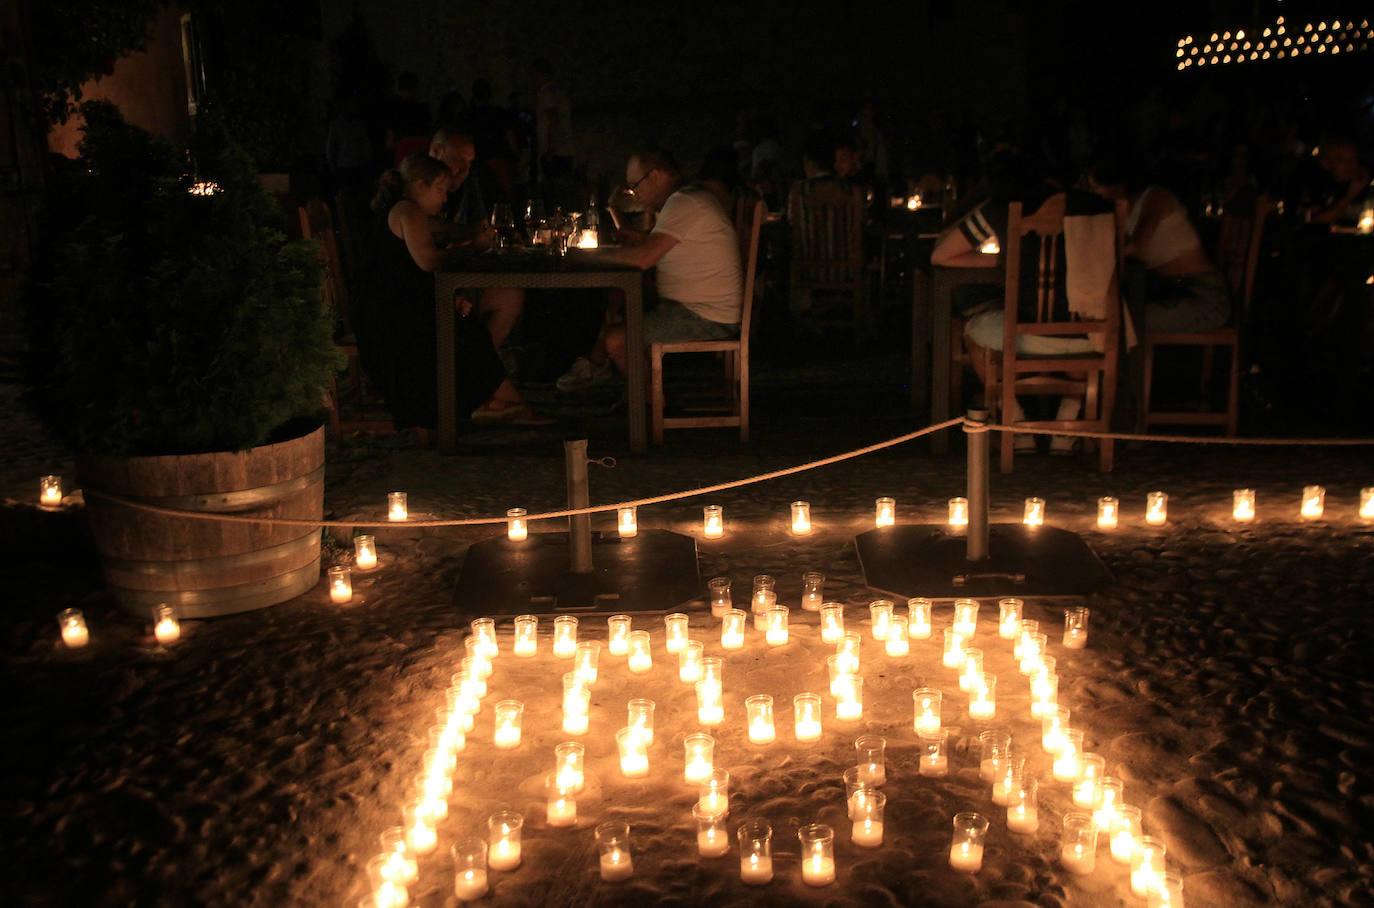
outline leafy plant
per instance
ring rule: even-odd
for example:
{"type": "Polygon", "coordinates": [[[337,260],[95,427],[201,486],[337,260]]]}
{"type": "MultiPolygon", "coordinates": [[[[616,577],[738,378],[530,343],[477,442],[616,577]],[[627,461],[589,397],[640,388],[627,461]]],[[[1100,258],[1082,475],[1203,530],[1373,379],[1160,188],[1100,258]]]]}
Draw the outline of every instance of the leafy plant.
{"type": "Polygon", "coordinates": [[[338,365],[330,318],[320,302],[320,265],[313,245],[285,237],[275,201],[258,184],[251,161],[229,142],[199,157],[200,177],[218,185],[215,194],[193,194],[185,166],[172,146],[125,122],[113,106],[101,101],[81,104],[85,125],[80,158],[59,167],[53,175],[25,293],[35,408],[71,446],[88,453],[159,454],[247,448],[262,443],[289,422],[320,414],[322,390],[338,365]]]}

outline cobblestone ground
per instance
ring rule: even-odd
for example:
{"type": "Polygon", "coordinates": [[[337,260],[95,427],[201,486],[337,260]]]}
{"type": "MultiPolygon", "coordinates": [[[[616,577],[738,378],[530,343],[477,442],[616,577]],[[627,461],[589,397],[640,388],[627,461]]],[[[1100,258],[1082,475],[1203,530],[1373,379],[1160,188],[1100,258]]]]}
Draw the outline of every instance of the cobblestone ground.
{"type": "MultiPolygon", "coordinates": [[[[184,641],[167,651],[150,643],[146,624],[118,613],[104,598],[79,511],[48,515],[30,507],[38,473],[71,467],[66,457],[19,415],[5,432],[3,537],[8,620],[4,630],[7,843],[0,887],[13,905],[355,905],[365,893],[364,866],[411,784],[467,624],[481,605],[452,601],[467,544],[488,534],[475,529],[378,532],[383,568],[359,582],[360,605],[330,607],[322,589],[267,611],[186,625],[184,641]],[[69,654],[56,641],[54,614],[72,604],[86,609],[94,636],[87,650],[69,654]]],[[[1093,598],[1092,644],[1063,671],[1062,694],[1094,748],[1126,779],[1127,800],[1144,808],[1146,831],[1166,841],[1171,865],[1184,872],[1190,905],[1370,905],[1374,899],[1374,793],[1367,770],[1374,751],[1374,687],[1367,664],[1374,636],[1374,527],[1354,519],[1358,487],[1374,483],[1367,451],[1173,449],[1121,450],[1115,474],[1097,475],[1087,458],[1022,457],[1013,476],[993,476],[994,519],[1017,520],[1024,495],[1045,497],[1051,523],[1085,533],[1116,579],[1093,598]],[[1308,525],[1294,520],[1298,493],[1306,482],[1328,486],[1327,519],[1308,525]],[[1229,520],[1230,489],[1242,484],[1258,489],[1261,520],[1242,529],[1229,520]],[[1093,502],[1105,493],[1123,501],[1123,528],[1108,535],[1092,529],[1093,502]],[[1139,519],[1146,491],[1170,492],[1169,524],[1149,529],[1139,519]]],[[[963,740],[949,781],[892,795],[923,805],[921,822],[894,820],[890,857],[861,861],[842,849],[839,884],[816,892],[787,881],[796,871],[780,858],[778,884],[761,896],[739,888],[729,858],[714,870],[658,853],[672,842],[683,856],[692,842],[685,819],[637,859],[637,878],[622,888],[596,887],[590,827],[572,831],[577,846],[553,846],[549,830],[532,830],[526,864],[493,890],[496,904],[716,903],[1140,905],[1103,850],[1096,875],[1071,879],[1055,863],[1061,795],[1047,796],[1048,818],[1036,838],[1012,839],[987,799],[963,740]],[[954,879],[938,850],[953,811],[982,804],[995,818],[984,872],[954,879]]],[[[962,457],[935,458],[914,447],[711,497],[726,508],[731,535],[700,544],[702,577],[774,574],[789,589],[806,569],[826,572],[828,595],[859,608],[874,596],[863,584],[851,537],[867,527],[876,495],[894,495],[902,521],[936,520],[963,482],[962,457]],[[818,531],[802,542],[785,533],[786,504],[809,499],[818,531]]],[[[472,441],[467,454],[448,458],[388,441],[331,447],[326,508],[336,516],[379,514],[388,489],[407,489],[413,511],[456,517],[558,506],[565,497],[556,435],[472,441]]],[[[593,501],[607,501],[742,476],[899,432],[908,425],[898,417],[840,423],[803,419],[763,428],[749,449],[719,434],[698,435],[592,475],[593,501]]],[[[497,791],[526,791],[543,760],[498,760],[474,738],[441,844],[478,822],[497,791]]],[[[453,904],[446,855],[424,863],[412,897],[421,905],[453,904]]],[[[700,499],[642,510],[641,525],[695,532],[700,499]]],[[[906,673],[891,681],[893,738],[911,739],[906,673]]],[[[823,797],[799,777],[796,792],[770,789],[756,759],[743,797],[823,797]]],[[[1052,624],[1056,611],[1035,603],[1029,612],[1052,624]]],[[[617,709],[625,688],[597,693],[617,709]]],[[[618,452],[617,433],[591,451],[618,452]]]]}

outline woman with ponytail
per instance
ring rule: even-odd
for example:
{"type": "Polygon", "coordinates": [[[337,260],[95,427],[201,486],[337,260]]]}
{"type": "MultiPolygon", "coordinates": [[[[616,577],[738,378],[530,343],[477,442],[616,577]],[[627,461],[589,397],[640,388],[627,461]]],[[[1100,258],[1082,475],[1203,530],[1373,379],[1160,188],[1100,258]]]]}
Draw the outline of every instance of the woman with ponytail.
{"type": "MultiPolygon", "coordinates": [[[[415,154],[381,176],[371,207],[376,214],[376,229],[356,319],[360,352],[368,377],[381,391],[397,429],[418,429],[423,438],[435,424],[437,415],[434,286],[432,273],[440,267],[443,252],[435,245],[429,220],[440,212],[449,190],[449,170],[443,163],[424,154],[415,154]]],[[[552,421],[535,417],[507,378],[488,331],[471,313],[471,303],[458,298],[459,317],[456,326],[458,412],[476,422],[542,425],[552,421]]]]}

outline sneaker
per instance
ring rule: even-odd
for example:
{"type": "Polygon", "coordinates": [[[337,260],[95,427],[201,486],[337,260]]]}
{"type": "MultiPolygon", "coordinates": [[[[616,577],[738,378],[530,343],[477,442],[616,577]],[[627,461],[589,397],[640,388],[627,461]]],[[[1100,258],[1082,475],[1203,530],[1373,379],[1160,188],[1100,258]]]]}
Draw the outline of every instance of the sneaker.
{"type": "Polygon", "coordinates": [[[567,372],[556,380],[556,388],[562,392],[574,392],[589,389],[609,382],[613,377],[613,368],[609,361],[597,364],[585,357],[578,357],[567,372]]]}

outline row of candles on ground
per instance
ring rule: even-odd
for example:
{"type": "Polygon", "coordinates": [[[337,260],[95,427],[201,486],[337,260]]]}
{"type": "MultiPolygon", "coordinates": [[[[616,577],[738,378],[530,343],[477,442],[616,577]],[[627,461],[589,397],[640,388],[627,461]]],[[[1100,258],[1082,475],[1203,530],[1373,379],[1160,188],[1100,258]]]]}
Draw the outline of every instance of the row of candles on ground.
{"type": "MultiPolygon", "coordinates": [[[[90,643],[90,630],[81,609],[69,608],[60,612],[57,619],[63,644],[69,649],[81,649],[90,643]]],[[[152,608],[153,636],[159,645],[167,646],[177,642],[181,636],[181,628],[180,619],[174,607],[167,604],[158,604],[152,608]]]]}

